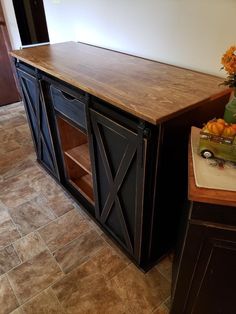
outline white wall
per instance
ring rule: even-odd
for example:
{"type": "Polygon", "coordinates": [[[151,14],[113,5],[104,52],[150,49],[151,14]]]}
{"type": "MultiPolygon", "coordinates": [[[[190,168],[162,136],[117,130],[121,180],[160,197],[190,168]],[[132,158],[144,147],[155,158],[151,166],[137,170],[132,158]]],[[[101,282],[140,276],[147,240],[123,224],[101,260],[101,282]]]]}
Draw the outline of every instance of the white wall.
{"type": "Polygon", "coordinates": [[[69,40],[76,40],[122,51],[160,61],[218,75],[224,75],[223,71],[219,73],[221,56],[227,47],[235,43],[235,24],[236,0],[109,0],[44,0],[51,42],[57,42],[69,40]]]}
{"type": "MultiPolygon", "coordinates": [[[[219,71],[221,55],[230,45],[235,44],[235,24],[236,0],[109,0],[44,0],[49,33],[51,43],[60,42],[71,40],[80,41],[137,55],[164,62],[218,75],[226,75],[219,71]]],[[[6,3],[12,0],[1,0],[6,3]]]]}

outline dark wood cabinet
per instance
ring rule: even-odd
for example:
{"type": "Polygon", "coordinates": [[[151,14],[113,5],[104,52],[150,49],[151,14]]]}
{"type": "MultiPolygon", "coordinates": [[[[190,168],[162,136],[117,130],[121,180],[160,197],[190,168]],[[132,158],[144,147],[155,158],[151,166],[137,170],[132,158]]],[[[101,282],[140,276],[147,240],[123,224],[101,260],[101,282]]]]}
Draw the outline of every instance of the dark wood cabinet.
{"type": "Polygon", "coordinates": [[[52,138],[48,117],[43,94],[41,88],[41,84],[40,80],[37,76],[37,74],[31,69],[24,66],[22,70],[19,66],[17,69],[19,79],[23,98],[28,120],[30,127],[37,157],[38,161],[43,164],[48,171],[55,177],[59,180],[59,175],[55,153],[52,138]]]}
{"type": "MultiPolygon", "coordinates": [[[[226,314],[231,314],[235,313],[236,279],[236,223],[235,219],[236,215],[236,193],[231,192],[202,189],[196,187],[191,174],[189,186],[191,200],[186,214],[189,218],[186,220],[184,236],[181,240],[182,245],[176,255],[174,265],[173,288],[172,294],[173,298],[171,313],[174,314],[184,313],[205,314],[212,314],[219,313],[226,314]],[[231,206],[223,203],[230,202],[231,198],[231,206]],[[201,198],[206,200],[201,202],[201,198]]],[[[192,168],[190,172],[192,175],[192,168]]]]}

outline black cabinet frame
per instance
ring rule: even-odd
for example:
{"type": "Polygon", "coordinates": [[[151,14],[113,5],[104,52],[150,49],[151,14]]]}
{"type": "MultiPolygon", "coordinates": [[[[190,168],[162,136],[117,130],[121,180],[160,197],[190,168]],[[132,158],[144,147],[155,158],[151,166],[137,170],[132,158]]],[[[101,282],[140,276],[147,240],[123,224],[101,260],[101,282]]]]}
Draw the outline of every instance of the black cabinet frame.
{"type": "Polygon", "coordinates": [[[186,211],[184,219],[185,223],[184,231],[180,239],[180,245],[174,260],[174,269],[172,287],[172,301],[171,314],[186,313],[200,314],[230,313],[235,313],[236,277],[235,267],[236,263],[236,235],[235,212],[235,207],[207,203],[203,203],[191,201],[186,211]],[[229,220],[221,223],[217,221],[222,216],[229,220]],[[232,221],[228,218],[232,215],[232,221]],[[216,212],[213,211],[216,207],[216,212]]]}

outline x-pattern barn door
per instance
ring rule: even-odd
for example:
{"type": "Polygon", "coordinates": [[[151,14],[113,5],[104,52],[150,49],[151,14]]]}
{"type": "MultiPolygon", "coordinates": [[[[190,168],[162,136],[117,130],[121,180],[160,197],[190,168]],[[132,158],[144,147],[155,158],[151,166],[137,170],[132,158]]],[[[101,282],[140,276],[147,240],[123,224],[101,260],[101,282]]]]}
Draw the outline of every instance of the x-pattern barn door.
{"type": "Polygon", "coordinates": [[[53,148],[49,125],[46,113],[45,108],[44,102],[42,101],[39,84],[38,80],[33,76],[18,69],[18,75],[20,80],[24,102],[29,123],[31,127],[32,135],[34,142],[38,159],[43,162],[46,167],[55,175],[57,176],[58,172],[56,163],[55,154],[53,148]]]}
{"type": "Polygon", "coordinates": [[[140,144],[138,132],[136,133],[91,109],[90,112],[92,126],[96,179],[96,195],[97,199],[96,214],[99,220],[132,255],[136,255],[137,227],[136,221],[141,214],[142,206],[140,202],[142,192],[137,190],[140,174],[137,172],[141,171],[140,166],[140,144]]]}

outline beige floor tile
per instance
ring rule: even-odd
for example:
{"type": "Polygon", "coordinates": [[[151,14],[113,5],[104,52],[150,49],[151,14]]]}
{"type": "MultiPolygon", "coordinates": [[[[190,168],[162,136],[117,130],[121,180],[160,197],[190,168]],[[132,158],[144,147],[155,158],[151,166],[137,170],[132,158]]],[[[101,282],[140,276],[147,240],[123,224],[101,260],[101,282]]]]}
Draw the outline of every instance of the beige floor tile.
{"type": "MultiPolygon", "coordinates": [[[[17,141],[17,138],[19,141],[26,137],[25,135],[15,128],[11,129],[7,129],[0,132],[0,143],[2,144],[1,146],[7,147],[9,142],[13,140],[15,140],[20,144],[22,144],[17,141]],[[3,145],[4,144],[6,145],[3,145]]],[[[30,139],[29,135],[27,135],[27,139],[29,140],[30,139]]],[[[20,127],[20,128],[24,127],[24,125],[20,127]]]]}
{"type": "Polygon", "coordinates": [[[1,145],[0,148],[0,154],[6,154],[10,152],[12,152],[19,149],[21,146],[20,144],[15,141],[17,140],[11,139],[13,140],[9,140],[6,144],[7,145],[1,145]]]}
{"type": "Polygon", "coordinates": [[[148,272],[149,273],[144,274],[133,265],[131,264],[110,280],[117,286],[117,291],[127,305],[131,312],[134,311],[138,313],[148,313],[157,307],[167,299],[170,294],[170,284],[168,280],[159,273],[157,269],[154,268],[148,272]]]}
{"type": "Polygon", "coordinates": [[[117,254],[124,260],[126,260],[126,261],[129,265],[131,262],[121,249],[120,249],[118,245],[116,245],[114,241],[104,233],[102,233],[101,238],[113,249],[116,253],[117,254]]]}
{"type": "Polygon", "coordinates": [[[65,273],[67,273],[76,267],[89,259],[96,253],[105,246],[105,243],[94,230],[90,230],[75,240],[64,247],[56,251],[54,255],[57,261],[65,273]]]}
{"type": "Polygon", "coordinates": [[[170,297],[164,302],[166,303],[164,303],[166,307],[170,310],[171,308],[171,297],[170,297]]]}
{"type": "Polygon", "coordinates": [[[97,254],[92,258],[93,263],[94,263],[97,270],[98,271],[104,276],[107,281],[116,275],[126,267],[128,266],[129,262],[127,259],[120,255],[114,250],[108,246],[107,247],[103,249],[97,254]]]}
{"type": "Polygon", "coordinates": [[[20,234],[17,229],[15,225],[14,225],[8,212],[6,208],[0,203],[0,249],[8,245],[13,242],[19,238],[20,238],[20,234]]]}
{"type": "Polygon", "coordinates": [[[8,128],[15,128],[20,126],[26,124],[26,117],[24,115],[18,114],[14,116],[12,116],[9,120],[9,117],[8,116],[5,120],[1,121],[1,127],[6,130],[8,128]]]}
{"type": "Polygon", "coordinates": [[[50,314],[61,314],[65,313],[56,297],[55,296],[51,288],[49,288],[30,300],[22,306],[22,308],[25,314],[41,314],[45,313],[50,314]]]}
{"type": "Polygon", "coordinates": [[[36,294],[45,289],[50,285],[63,276],[63,274],[54,259],[48,251],[44,251],[31,259],[12,270],[7,274],[14,290],[20,302],[23,303],[36,294]]]}
{"type": "Polygon", "coordinates": [[[101,237],[103,235],[103,231],[94,221],[90,219],[89,222],[89,223],[92,227],[95,231],[96,229],[96,231],[101,237]]]}
{"type": "MultiPolygon", "coordinates": [[[[31,187],[29,185],[28,180],[23,180],[21,176],[22,175],[19,175],[8,179],[1,183],[0,184],[0,198],[3,203],[8,207],[14,207],[18,206],[35,197],[38,195],[36,191],[31,187]]],[[[0,168],[1,170],[1,165],[0,168]]]]}
{"type": "Polygon", "coordinates": [[[2,276],[0,279],[0,314],[7,314],[11,312],[18,307],[18,302],[16,298],[8,280],[6,276],[2,276]]]}
{"type": "Polygon", "coordinates": [[[38,232],[33,232],[18,240],[13,244],[16,251],[22,262],[24,262],[32,258],[47,249],[45,244],[44,242],[39,235],[38,232]]]}
{"type": "MultiPolygon", "coordinates": [[[[27,185],[31,187],[32,188],[31,184],[32,185],[35,181],[36,182],[45,176],[45,170],[42,169],[36,162],[29,159],[28,158],[28,163],[29,164],[25,165],[25,169],[23,169],[24,164],[23,166],[22,164],[21,170],[20,168],[16,176],[20,176],[20,180],[23,182],[27,182],[27,185]]],[[[5,176],[4,177],[5,179],[5,176]]],[[[38,196],[38,193],[37,194],[38,196]]]]}
{"type": "Polygon", "coordinates": [[[41,236],[49,248],[52,252],[64,246],[73,240],[77,238],[82,234],[88,231],[92,228],[76,210],[72,210],[64,215],[58,219],[52,222],[39,230],[41,236]]]}
{"type": "MultiPolygon", "coordinates": [[[[38,169],[38,168],[32,160],[28,159],[25,159],[21,161],[13,165],[15,166],[10,169],[8,169],[2,174],[4,179],[5,180],[9,179],[9,178],[24,174],[24,178],[25,178],[27,173],[31,173],[33,175],[29,178],[31,179],[37,177],[38,179],[40,169],[38,169]]],[[[42,170],[41,172],[41,178],[42,176],[42,170]]]]}
{"type": "Polygon", "coordinates": [[[164,305],[162,305],[156,309],[153,313],[154,314],[169,314],[169,309],[164,305]]]}
{"type": "Polygon", "coordinates": [[[28,124],[23,124],[25,125],[22,125],[18,127],[16,127],[16,131],[20,133],[22,137],[27,137],[30,141],[31,139],[31,134],[30,129],[28,124]]]}
{"type": "Polygon", "coordinates": [[[172,270],[173,256],[170,254],[160,261],[156,267],[159,271],[164,276],[170,281],[171,281],[172,275],[172,270]]]}
{"type": "Polygon", "coordinates": [[[44,176],[42,179],[35,181],[37,182],[32,183],[32,186],[36,191],[45,195],[48,200],[55,200],[55,196],[56,198],[58,194],[59,196],[63,190],[62,189],[53,179],[48,176],[44,176]]]}
{"type": "Polygon", "coordinates": [[[7,130],[0,132],[0,142],[2,147],[7,145],[7,142],[12,140],[15,139],[16,129],[7,129],[7,130]],[[2,144],[4,143],[5,145],[2,144]]]}
{"type": "Polygon", "coordinates": [[[42,197],[39,196],[19,206],[12,208],[9,209],[9,212],[14,222],[15,223],[22,234],[25,235],[33,231],[55,219],[56,217],[50,208],[46,206],[44,201],[42,197]]]}
{"type": "Polygon", "coordinates": [[[102,274],[95,266],[92,260],[90,260],[79,267],[67,275],[61,280],[56,283],[52,288],[62,305],[66,310],[68,314],[82,314],[91,313],[98,314],[115,314],[126,313],[122,300],[116,290],[111,286],[109,281],[106,281],[102,274]]]}
{"type": "Polygon", "coordinates": [[[0,175],[2,175],[6,172],[13,168],[14,168],[15,164],[16,164],[26,158],[25,153],[22,147],[14,151],[6,153],[1,153],[0,156],[0,175]]]}
{"type": "Polygon", "coordinates": [[[23,145],[21,149],[23,150],[23,154],[24,158],[28,158],[30,154],[33,154],[35,157],[34,159],[36,159],[36,154],[35,155],[34,145],[33,147],[32,143],[25,143],[24,147],[23,145]]]}
{"type": "Polygon", "coordinates": [[[14,267],[20,264],[20,260],[15,251],[12,245],[6,247],[5,248],[0,250],[0,275],[1,275],[5,273],[14,267]]]}
{"type": "Polygon", "coordinates": [[[51,194],[50,194],[49,198],[46,197],[48,196],[44,194],[47,200],[47,203],[53,211],[58,217],[63,215],[73,209],[74,209],[74,206],[71,200],[61,191],[62,192],[56,193],[55,193],[53,198],[51,194]]]}
{"type": "MultiPolygon", "coordinates": [[[[11,314],[26,314],[24,313],[23,312],[21,308],[17,308],[17,309],[10,313],[11,314]]],[[[32,314],[33,314],[33,313],[32,312],[32,314]]]]}
{"type": "Polygon", "coordinates": [[[28,125],[21,125],[15,129],[16,131],[14,139],[20,144],[23,145],[23,146],[28,144],[29,142],[33,147],[33,143],[30,130],[28,125]]]}

